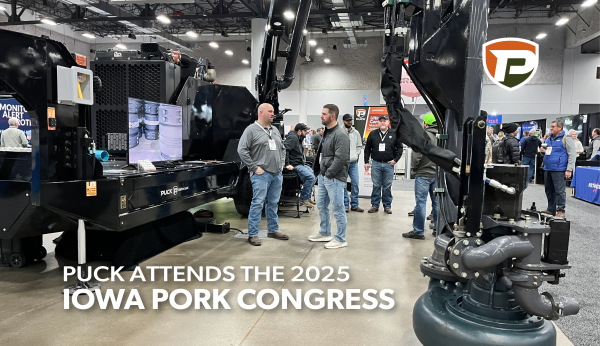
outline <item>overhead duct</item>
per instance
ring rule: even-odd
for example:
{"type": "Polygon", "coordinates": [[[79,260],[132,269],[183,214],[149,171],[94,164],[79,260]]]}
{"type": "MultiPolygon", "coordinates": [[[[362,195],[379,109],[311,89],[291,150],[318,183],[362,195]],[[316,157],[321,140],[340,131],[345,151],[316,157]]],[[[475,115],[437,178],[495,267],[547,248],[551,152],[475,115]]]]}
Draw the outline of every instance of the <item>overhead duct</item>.
{"type": "MultiPolygon", "coordinates": [[[[344,40],[344,48],[356,48],[365,47],[367,43],[363,38],[359,44],[359,40],[356,36],[355,32],[354,27],[361,26],[363,22],[362,16],[356,14],[342,13],[338,13],[330,17],[330,19],[332,26],[344,28],[345,32],[349,39],[344,40]]],[[[333,5],[335,9],[344,8],[349,8],[344,0],[332,0],[333,5]]]]}

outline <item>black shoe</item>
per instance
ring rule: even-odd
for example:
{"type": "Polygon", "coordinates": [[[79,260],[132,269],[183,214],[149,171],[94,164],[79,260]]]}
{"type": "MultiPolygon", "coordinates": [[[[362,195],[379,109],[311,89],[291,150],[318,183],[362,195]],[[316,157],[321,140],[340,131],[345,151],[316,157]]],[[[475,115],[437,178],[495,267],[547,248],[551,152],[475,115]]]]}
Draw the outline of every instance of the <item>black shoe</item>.
{"type": "Polygon", "coordinates": [[[436,231],[432,231],[432,236],[437,237],[437,232],[436,231]]]}
{"type": "Polygon", "coordinates": [[[409,211],[408,216],[414,216],[414,210],[410,212],[409,211]]]}
{"type": "Polygon", "coordinates": [[[426,219],[429,220],[433,220],[433,214],[430,214],[429,217],[428,215],[426,219]]]}
{"type": "Polygon", "coordinates": [[[415,239],[424,240],[425,238],[423,234],[417,234],[412,231],[411,231],[407,233],[402,233],[402,236],[406,238],[410,238],[415,239]]]}

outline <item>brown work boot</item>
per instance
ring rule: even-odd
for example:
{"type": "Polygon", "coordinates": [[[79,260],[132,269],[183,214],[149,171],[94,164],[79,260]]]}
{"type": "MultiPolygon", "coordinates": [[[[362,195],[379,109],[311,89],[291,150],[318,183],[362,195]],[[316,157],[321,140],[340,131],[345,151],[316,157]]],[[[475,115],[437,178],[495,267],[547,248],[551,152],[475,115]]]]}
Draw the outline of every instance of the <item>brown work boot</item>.
{"type": "Polygon", "coordinates": [[[555,214],[547,210],[545,210],[540,213],[546,214],[553,215],[555,214]]]}
{"type": "Polygon", "coordinates": [[[269,238],[273,238],[281,240],[288,240],[289,238],[288,236],[280,232],[276,232],[272,233],[268,233],[267,237],[269,238]]]}
{"type": "Polygon", "coordinates": [[[351,209],[351,211],[360,212],[364,212],[364,209],[363,209],[359,207],[351,209]]]}
{"type": "Polygon", "coordinates": [[[386,214],[392,214],[391,208],[385,208],[384,211],[386,214]]]}
{"type": "Polygon", "coordinates": [[[312,208],[315,206],[307,200],[303,201],[300,201],[300,204],[308,208],[312,208]]]}
{"type": "Polygon", "coordinates": [[[378,212],[378,208],[372,208],[368,210],[368,213],[374,213],[378,212]]]}
{"type": "Polygon", "coordinates": [[[563,211],[557,211],[556,215],[555,216],[555,217],[560,218],[565,218],[565,212],[563,211]]]}
{"type": "Polygon", "coordinates": [[[249,243],[254,246],[261,246],[261,242],[258,236],[252,236],[254,237],[249,237],[248,240],[249,243]]]}

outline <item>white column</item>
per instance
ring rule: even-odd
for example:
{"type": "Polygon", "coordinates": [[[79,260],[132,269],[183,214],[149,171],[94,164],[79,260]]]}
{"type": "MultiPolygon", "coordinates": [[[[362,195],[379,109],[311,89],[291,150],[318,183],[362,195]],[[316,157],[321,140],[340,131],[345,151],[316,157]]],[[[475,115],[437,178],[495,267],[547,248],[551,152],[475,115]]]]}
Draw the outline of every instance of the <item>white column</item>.
{"type": "Polygon", "coordinates": [[[308,91],[306,90],[300,90],[299,93],[299,122],[301,123],[308,124],[307,111],[308,95],[308,91]]]}
{"type": "Polygon", "coordinates": [[[264,42],[264,38],[266,33],[267,20],[262,18],[253,18],[251,24],[251,32],[252,36],[251,47],[251,84],[252,88],[251,93],[256,97],[258,97],[258,93],[255,89],[255,80],[256,76],[259,72],[261,60],[262,50],[264,42]]]}
{"type": "MultiPolygon", "coordinates": [[[[561,95],[560,114],[576,114],[578,111],[578,109],[576,113],[572,113],[571,106],[572,104],[573,94],[574,74],[575,62],[575,49],[564,49],[563,67],[562,76],[563,76],[563,80],[561,88],[561,95]]],[[[549,128],[549,124],[547,124],[547,128],[549,128]]]]}

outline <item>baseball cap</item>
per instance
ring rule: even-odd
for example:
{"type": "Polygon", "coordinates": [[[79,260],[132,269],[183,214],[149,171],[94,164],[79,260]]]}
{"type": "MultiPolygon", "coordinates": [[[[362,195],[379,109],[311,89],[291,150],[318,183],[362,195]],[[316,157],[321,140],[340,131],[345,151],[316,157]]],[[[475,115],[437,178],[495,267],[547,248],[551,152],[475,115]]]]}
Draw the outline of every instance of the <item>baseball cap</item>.
{"type": "Polygon", "coordinates": [[[431,126],[436,124],[436,119],[433,113],[429,112],[427,113],[420,116],[422,117],[420,117],[426,124],[431,126]]]}
{"type": "Polygon", "coordinates": [[[381,119],[388,120],[388,116],[384,114],[381,114],[378,119],[381,120],[381,119]]]}
{"type": "Polygon", "coordinates": [[[309,130],[308,126],[303,123],[299,123],[294,126],[294,131],[307,130],[309,130]]]}
{"type": "Polygon", "coordinates": [[[352,120],[353,120],[352,117],[352,115],[348,114],[344,114],[343,117],[343,121],[352,120]]]}

